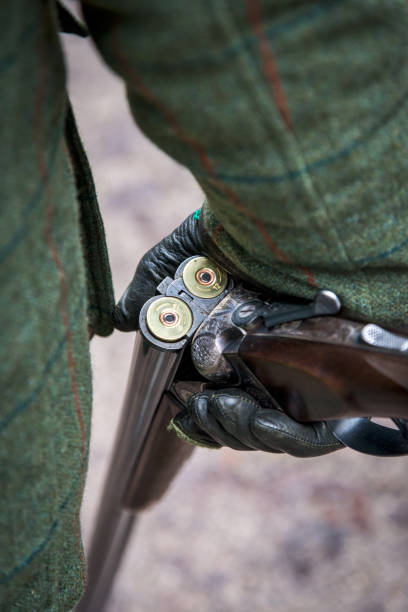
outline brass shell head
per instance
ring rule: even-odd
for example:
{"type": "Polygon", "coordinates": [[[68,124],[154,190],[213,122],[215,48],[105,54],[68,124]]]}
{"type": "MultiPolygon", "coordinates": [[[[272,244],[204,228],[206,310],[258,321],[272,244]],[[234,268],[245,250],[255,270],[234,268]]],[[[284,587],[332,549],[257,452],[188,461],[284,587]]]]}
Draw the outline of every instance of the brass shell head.
{"type": "Polygon", "coordinates": [[[188,305],[180,299],[171,297],[161,297],[151,303],[146,314],[146,323],[149,330],[155,337],[163,341],[172,342],[179,340],[184,337],[191,327],[193,322],[193,315],[188,305]]]}
{"type": "Polygon", "coordinates": [[[214,298],[221,294],[226,288],[228,281],[228,275],[224,270],[211,260],[205,257],[196,257],[187,263],[183,271],[182,276],[185,287],[192,295],[202,298],[214,298]]]}

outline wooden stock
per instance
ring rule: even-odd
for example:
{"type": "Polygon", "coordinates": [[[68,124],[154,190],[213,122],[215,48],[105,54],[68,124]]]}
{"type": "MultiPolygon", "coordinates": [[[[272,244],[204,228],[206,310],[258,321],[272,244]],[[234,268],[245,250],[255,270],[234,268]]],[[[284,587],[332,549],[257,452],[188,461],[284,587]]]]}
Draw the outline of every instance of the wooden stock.
{"type": "Polygon", "coordinates": [[[244,339],[239,350],[239,356],[255,375],[279,402],[286,413],[299,421],[313,421],[355,416],[408,417],[408,357],[369,347],[358,342],[359,333],[363,325],[337,317],[322,317],[283,326],[274,330],[249,333],[244,339]]]}

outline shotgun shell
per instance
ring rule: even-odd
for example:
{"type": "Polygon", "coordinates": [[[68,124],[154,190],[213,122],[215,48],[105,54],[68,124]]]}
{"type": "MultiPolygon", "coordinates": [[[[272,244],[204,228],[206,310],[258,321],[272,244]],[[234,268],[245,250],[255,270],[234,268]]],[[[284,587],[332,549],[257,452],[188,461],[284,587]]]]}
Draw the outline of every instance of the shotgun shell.
{"type": "Polygon", "coordinates": [[[196,257],[187,263],[183,271],[182,276],[185,287],[192,295],[202,298],[214,298],[221,294],[226,288],[228,281],[228,277],[225,271],[211,260],[205,257],[196,257]]]}
{"type": "Polygon", "coordinates": [[[155,337],[163,341],[171,342],[179,340],[190,330],[193,320],[192,312],[187,304],[178,298],[166,297],[161,297],[151,303],[146,314],[146,323],[149,330],[155,337]]]}

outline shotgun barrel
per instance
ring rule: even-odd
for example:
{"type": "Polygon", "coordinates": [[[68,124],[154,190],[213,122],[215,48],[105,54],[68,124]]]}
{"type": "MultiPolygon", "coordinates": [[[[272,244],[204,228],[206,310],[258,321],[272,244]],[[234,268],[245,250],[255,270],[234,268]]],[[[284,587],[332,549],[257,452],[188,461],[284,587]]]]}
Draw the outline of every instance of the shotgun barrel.
{"type": "Polygon", "coordinates": [[[89,577],[86,592],[76,608],[77,612],[101,612],[107,600],[112,582],[119,565],[127,542],[135,522],[135,511],[147,505],[149,497],[154,498],[158,491],[141,490],[134,509],[129,509],[128,504],[124,503],[129,491],[129,486],[134,480],[134,474],[145,455],[145,447],[150,437],[150,432],[156,420],[160,418],[160,407],[166,408],[161,402],[162,395],[172,382],[181,358],[181,353],[159,351],[146,343],[140,333],[137,333],[129,379],[122,410],[121,418],[99,509],[88,558],[88,573],[89,577]]]}
{"type": "MultiPolygon", "coordinates": [[[[170,420],[181,408],[177,393],[171,393],[171,388],[177,373],[184,379],[186,371],[192,371],[190,358],[183,363],[185,348],[198,327],[220,300],[232,290],[233,282],[220,267],[201,256],[188,258],[176,271],[174,279],[165,278],[158,288],[158,296],[147,301],[140,314],[141,331],[137,332],[127,388],[123,404],[119,426],[88,555],[88,583],[86,591],[76,608],[76,612],[101,612],[107,603],[112,583],[139,512],[161,498],[184,462],[194,449],[166,430],[170,420]]],[[[200,381],[184,388],[197,390],[202,386],[200,381]]]]}

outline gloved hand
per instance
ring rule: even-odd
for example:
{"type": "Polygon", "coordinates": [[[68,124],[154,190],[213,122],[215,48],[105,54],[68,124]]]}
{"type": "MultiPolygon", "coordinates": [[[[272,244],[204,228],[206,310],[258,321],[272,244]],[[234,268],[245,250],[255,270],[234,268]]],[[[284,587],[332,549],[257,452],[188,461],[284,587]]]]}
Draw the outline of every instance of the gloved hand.
{"type": "Polygon", "coordinates": [[[326,454],[342,448],[343,444],[336,439],[325,422],[302,424],[295,421],[278,409],[264,409],[247,393],[237,388],[228,388],[214,391],[208,390],[191,396],[186,409],[173,418],[171,426],[180,437],[191,443],[209,447],[227,446],[236,450],[260,450],[277,453],[285,452],[297,457],[312,457],[326,454]]]}
{"type": "Polygon", "coordinates": [[[193,213],[178,227],[169,235],[153,247],[143,256],[138,265],[132,280],[117,304],[114,314],[114,323],[116,328],[122,331],[130,331],[138,329],[138,319],[141,308],[147,300],[155,295],[157,286],[167,276],[172,277],[180,264],[189,257],[199,254],[208,254],[202,239],[197,212],[193,213]]]}
{"type": "MultiPolygon", "coordinates": [[[[287,452],[295,456],[304,457],[324,454],[342,447],[342,444],[335,439],[324,422],[304,425],[298,423],[278,410],[264,410],[246,393],[237,389],[227,389],[196,394],[190,398],[187,409],[183,411],[173,420],[172,425],[179,435],[192,443],[215,447],[225,445],[238,450],[246,450],[257,449],[269,452],[287,452]]],[[[179,265],[190,256],[201,254],[209,256],[225,267],[225,261],[219,261],[218,251],[201,230],[198,215],[194,212],[181,225],[144,255],[138,265],[133,279],[116,306],[114,316],[115,328],[124,331],[137,330],[139,312],[146,301],[155,295],[157,286],[167,276],[173,276],[179,265]]]]}

